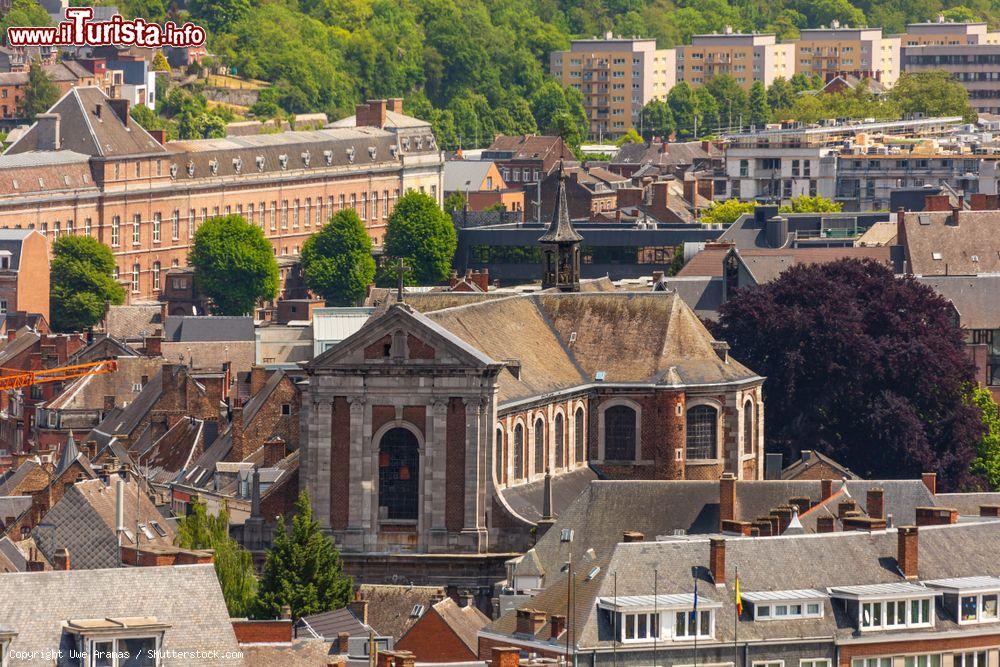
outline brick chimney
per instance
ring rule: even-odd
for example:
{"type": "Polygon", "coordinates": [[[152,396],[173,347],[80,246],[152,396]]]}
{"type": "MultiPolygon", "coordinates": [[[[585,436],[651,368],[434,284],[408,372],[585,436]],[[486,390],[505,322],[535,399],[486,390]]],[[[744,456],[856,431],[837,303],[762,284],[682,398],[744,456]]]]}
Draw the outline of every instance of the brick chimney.
{"type": "Polygon", "coordinates": [[[232,410],[231,435],[232,443],[230,458],[231,461],[238,462],[245,460],[250,453],[246,440],[243,419],[243,406],[234,406],[232,410]]]}
{"type": "Polygon", "coordinates": [[[720,528],[722,521],[731,520],[736,520],[736,477],[731,473],[724,473],[720,479],[720,528]]]}
{"type": "Polygon", "coordinates": [[[800,516],[809,510],[812,504],[811,498],[802,496],[804,497],[797,497],[789,499],[789,504],[798,510],[800,516]]]}
{"type": "Polygon", "coordinates": [[[725,534],[733,534],[745,536],[750,536],[752,533],[753,526],[750,522],[727,520],[722,522],[722,532],[725,534]]]}
{"type": "Polygon", "coordinates": [[[866,513],[872,518],[885,519],[884,506],[884,490],[880,488],[874,488],[867,491],[866,506],[866,513]]]}
{"type": "Polygon", "coordinates": [[[557,639],[562,635],[566,628],[566,617],[562,615],[552,615],[550,618],[550,639],[557,639]]]}
{"type": "Polygon", "coordinates": [[[833,495],[833,480],[827,479],[823,479],[821,482],[821,500],[825,500],[833,495]]]}
{"type": "Polygon", "coordinates": [[[880,518],[863,516],[859,513],[856,515],[851,515],[844,518],[842,522],[844,531],[866,531],[868,532],[882,530],[886,530],[886,523],[884,519],[880,518]]]}
{"type": "Polygon", "coordinates": [[[368,600],[359,598],[349,602],[347,606],[350,612],[363,624],[368,624],[368,600]]]}
{"type": "Polygon", "coordinates": [[[854,511],[856,508],[856,504],[854,500],[845,500],[838,503],[838,508],[837,512],[838,518],[842,519],[846,516],[848,512],[854,511]]]}
{"type": "Polygon", "coordinates": [[[518,609],[516,613],[516,623],[515,634],[522,634],[535,635],[543,626],[546,620],[546,615],[544,612],[532,609],[518,609]]]}
{"type": "Polygon", "coordinates": [[[987,505],[980,505],[980,517],[1000,517],[1000,505],[992,504],[987,505]]]}
{"type": "Polygon", "coordinates": [[[284,620],[288,620],[292,618],[292,614],[290,605],[286,604],[281,606],[280,618],[284,620]]]}
{"type": "Polygon", "coordinates": [[[129,110],[130,112],[130,104],[129,99],[119,98],[108,99],[108,104],[125,127],[129,127],[130,123],[129,110]]]}
{"type": "Polygon", "coordinates": [[[789,525],[792,517],[794,508],[790,506],[781,506],[771,511],[771,515],[777,519],[777,529],[775,533],[777,535],[783,534],[789,525]]]}
{"type": "Polygon", "coordinates": [[[916,579],[918,576],[918,528],[915,526],[901,526],[898,528],[897,555],[897,563],[905,578],[910,579],[916,579]]]}
{"type": "Polygon", "coordinates": [[[683,185],[683,196],[684,200],[694,207],[696,204],[697,182],[694,178],[689,179],[684,179],[682,183],[683,185]]]}
{"type": "Polygon", "coordinates": [[[279,436],[275,436],[264,443],[264,467],[273,467],[287,455],[287,450],[285,441],[279,436]]]}
{"type": "Polygon", "coordinates": [[[622,542],[627,543],[631,543],[640,542],[644,541],[644,534],[640,532],[634,531],[624,531],[622,542]]]}
{"type": "Polygon", "coordinates": [[[403,105],[404,101],[403,98],[389,98],[387,101],[387,110],[396,113],[403,114],[403,105]]]}
{"type": "Polygon", "coordinates": [[[717,586],[725,585],[725,539],[720,537],[710,537],[710,552],[709,565],[712,576],[717,586]]]}
{"type": "Polygon", "coordinates": [[[150,357],[157,357],[162,356],[162,342],[163,338],[162,335],[154,335],[145,337],[145,356],[150,357]]]}
{"type": "Polygon", "coordinates": [[[816,533],[830,533],[835,531],[835,521],[833,516],[821,516],[817,518],[817,524],[816,533]]]}
{"type": "Polygon", "coordinates": [[[958,511],[952,508],[942,507],[916,507],[915,509],[917,526],[948,525],[957,523],[958,519],[958,511]]]}
{"type": "Polygon", "coordinates": [[[154,129],[152,130],[148,130],[148,133],[161,145],[165,145],[167,141],[166,136],[166,129],[154,129]]]}
{"type": "Polygon", "coordinates": [[[70,570],[70,555],[67,548],[64,547],[57,550],[54,555],[53,564],[53,569],[66,571],[70,570]]]}
{"type": "Polygon", "coordinates": [[[250,376],[250,396],[254,396],[262,390],[270,376],[270,372],[265,367],[257,365],[251,367],[250,376]]]}
{"type": "Polygon", "coordinates": [[[508,646],[506,647],[496,647],[492,648],[492,654],[491,667],[518,667],[520,658],[520,648],[508,646]]]}
{"type": "Polygon", "coordinates": [[[370,100],[365,104],[360,104],[356,105],[356,127],[369,127],[384,128],[386,121],[387,102],[384,100],[370,100]]]}
{"type": "Polygon", "coordinates": [[[649,208],[650,212],[654,218],[663,219],[668,217],[669,203],[670,199],[669,194],[669,189],[670,181],[663,180],[654,182],[650,185],[651,195],[651,203],[649,208]]]}
{"type": "Polygon", "coordinates": [[[935,195],[926,195],[924,198],[924,211],[931,212],[939,212],[950,211],[952,210],[950,196],[946,194],[939,194],[935,195]]]}
{"type": "MultiPolygon", "coordinates": [[[[905,209],[902,207],[898,207],[896,214],[896,220],[897,234],[896,245],[906,247],[905,214],[905,209]]],[[[905,269],[909,267],[904,267],[905,269]]]]}
{"type": "Polygon", "coordinates": [[[922,480],[925,485],[932,495],[936,495],[936,473],[930,472],[926,472],[922,474],[922,480]]]}
{"type": "Polygon", "coordinates": [[[758,532],[758,536],[763,537],[768,537],[773,534],[771,521],[769,517],[765,518],[758,518],[752,525],[758,532]]]}

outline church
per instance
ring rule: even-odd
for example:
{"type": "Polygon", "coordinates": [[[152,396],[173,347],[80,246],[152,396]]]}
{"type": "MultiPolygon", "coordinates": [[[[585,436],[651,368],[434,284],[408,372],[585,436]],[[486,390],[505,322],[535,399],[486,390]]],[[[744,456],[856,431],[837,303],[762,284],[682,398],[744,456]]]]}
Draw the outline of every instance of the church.
{"type": "Polygon", "coordinates": [[[310,362],[302,412],[302,485],[310,494],[316,518],[346,554],[456,555],[524,552],[536,534],[594,478],[714,480],[729,472],[739,479],[760,479],[763,472],[763,378],[730,357],[726,343],[715,341],[692,310],[673,292],[619,292],[607,281],[579,281],[580,235],[571,225],[566,206],[565,181],[561,180],[551,223],[542,238],[542,290],[488,298],[486,294],[423,293],[389,305],[355,333],[310,362]]]}

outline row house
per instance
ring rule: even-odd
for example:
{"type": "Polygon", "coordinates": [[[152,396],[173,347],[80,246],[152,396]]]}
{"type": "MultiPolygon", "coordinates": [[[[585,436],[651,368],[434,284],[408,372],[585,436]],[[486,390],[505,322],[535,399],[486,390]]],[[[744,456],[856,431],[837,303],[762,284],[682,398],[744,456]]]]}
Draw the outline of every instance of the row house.
{"type": "Polygon", "coordinates": [[[0,227],[38,230],[57,239],[61,234],[86,234],[111,247],[116,259],[116,274],[135,298],[156,297],[162,290],[166,270],[184,264],[197,227],[210,217],[237,213],[262,229],[277,255],[297,255],[306,239],[320,228],[333,213],[350,207],[358,213],[376,245],[381,245],[388,217],[397,199],[408,190],[422,191],[441,202],[442,158],[428,124],[389,109],[401,109],[401,101],[376,101],[359,107],[359,113],[328,129],[203,140],[165,142],[161,132],[150,134],[129,117],[130,101],[108,98],[101,89],[83,87],[68,92],[0,157],[0,227]]]}

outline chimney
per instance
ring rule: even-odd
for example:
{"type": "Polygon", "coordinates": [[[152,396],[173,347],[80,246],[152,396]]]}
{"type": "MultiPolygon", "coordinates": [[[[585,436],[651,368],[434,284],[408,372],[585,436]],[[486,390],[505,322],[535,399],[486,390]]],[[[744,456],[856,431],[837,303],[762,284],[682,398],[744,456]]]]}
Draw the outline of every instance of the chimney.
{"type": "Polygon", "coordinates": [[[157,357],[162,356],[162,342],[163,338],[162,335],[154,335],[145,337],[145,356],[150,357],[157,357]]]}
{"type": "Polygon", "coordinates": [[[821,500],[825,500],[833,495],[833,480],[827,479],[823,479],[821,482],[821,500]]]}
{"type": "Polygon", "coordinates": [[[566,617],[562,615],[552,615],[550,618],[550,639],[558,639],[562,634],[566,628],[566,617]]]}
{"type": "Polygon", "coordinates": [[[922,474],[922,480],[925,485],[932,495],[936,495],[936,473],[930,472],[926,472],[922,474]]]}
{"type": "Polygon", "coordinates": [[[370,100],[365,104],[360,104],[356,105],[356,127],[369,127],[384,128],[386,120],[386,116],[387,104],[386,100],[370,100]]]}
{"type": "Polygon", "coordinates": [[[980,517],[1000,517],[1000,505],[992,504],[988,505],[980,505],[980,517]]]}
{"type": "Polygon", "coordinates": [[[148,130],[148,132],[161,146],[166,144],[167,141],[166,136],[166,129],[154,129],[152,130],[148,130]]]}
{"type": "Polygon", "coordinates": [[[343,654],[348,654],[349,636],[350,636],[348,632],[340,632],[337,636],[337,652],[343,654]]]}
{"type": "Polygon", "coordinates": [[[518,667],[520,660],[520,647],[507,646],[505,647],[494,647],[492,650],[492,656],[491,667],[518,667]]]}
{"type": "Polygon", "coordinates": [[[905,218],[905,211],[903,207],[898,207],[896,214],[896,220],[897,234],[896,245],[906,247],[905,218]]]}
{"type": "Polygon", "coordinates": [[[644,534],[640,532],[634,531],[624,531],[622,542],[627,543],[633,543],[640,542],[644,541],[644,534]]]}
{"type": "Polygon", "coordinates": [[[460,595],[463,608],[471,607],[475,606],[475,599],[473,594],[470,590],[466,590],[460,595]]]}
{"type": "Polygon", "coordinates": [[[833,516],[821,516],[817,518],[817,524],[816,533],[830,533],[835,531],[835,521],[833,516]]]}
{"type": "Polygon", "coordinates": [[[363,624],[368,625],[368,600],[359,598],[348,603],[347,607],[352,614],[363,624]]]}
{"type": "Polygon", "coordinates": [[[838,509],[837,514],[838,518],[842,519],[850,512],[856,510],[856,504],[854,500],[845,500],[838,503],[838,509]]]}
{"type": "Polygon", "coordinates": [[[403,112],[403,98],[391,98],[387,100],[387,109],[392,112],[402,114],[403,112]]]}
{"type": "Polygon", "coordinates": [[[867,515],[872,518],[884,519],[884,490],[880,488],[874,488],[867,491],[866,506],[867,515]]]}
{"type": "Polygon", "coordinates": [[[752,527],[756,529],[759,537],[769,537],[773,534],[772,525],[769,517],[762,517],[753,522],[752,527]]]}
{"type": "Polygon", "coordinates": [[[954,524],[958,522],[958,511],[952,508],[942,507],[916,507],[915,509],[917,526],[946,525],[954,524]]]}
{"type": "Polygon", "coordinates": [[[959,206],[952,208],[952,213],[947,220],[946,224],[950,226],[957,227],[960,225],[960,214],[962,210],[962,206],[964,202],[960,199],[959,206]]]}
{"type": "Polygon", "coordinates": [[[725,534],[730,534],[746,536],[751,536],[753,528],[751,522],[741,521],[727,520],[722,522],[722,532],[725,534]]]}
{"type": "Polygon", "coordinates": [[[725,584],[725,539],[720,537],[710,537],[710,562],[709,564],[711,573],[717,587],[725,584]]]}
{"type": "Polygon", "coordinates": [[[721,521],[732,520],[736,520],[735,510],[736,496],[736,477],[731,473],[724,473],[720,480],[720,527],[721,521]]]}
{"type": "Polygon", "coordinates": [[[684,200],[693,207],[696,207],[697,181],[692,178],[690,179],[684,179],[682,183],[684,200]]]}
{"type": "Polygon", "coordinates": [[[244,460],[251,452],[247,451],[247,447],[243,420],[243,406],[234,406],[232,409],[231,434],[232,446],[230,456],[230,461],[239,462],[244,460]]]}
{"type": "Polygon", "coordinates": [[[47,151],[56,151],[61,149],[61,118],[59,113],[45,113],[36,115],[36,122],[37,146],[38,150],[47,151]]]}
{"type": "Polygon", "coordinates": [[[273,467],[287,455],[286,442],[279,436],[275,436],[264,443],[265,452],[264,463],[264,467],[273,467]]]}
{"type": "Polygon", "coordinates": [[[108,104],[125,127],[129,127],[130,119],[129,117],[130,105],[129,99],[119,98],[108,99],[108,104]]]}
{"type": "Polygon", "coordinates": [[[845,517],[842,522],[844,531],[877,531],[886,529],[886,524],[885,519],[862,516],[859,511],[845,517]]]}
{"type": "Polygon", "coordinates": [[[520,634],[535,635],[542,627],[546,620],[546,616],[544,612],[539,611],[532,609],[518,609],[516,613],[516,624],[515,633],[520,634]]]}
{"type": "Polygon", "coordinates": [[[66,571],[70,570],[70,555],[67,548],[63,547],[63,548],[58,549],[54,555],[53,566],[54,570],[61,570],[66,571]]]}
{"type": "Polygon", "coordinates": [[[901,526],[898,528],[897,557],[897,563],[905,578],[910,579],[916,579],[918,576],[918,528],[915,526],[901,526]]]}
{"type": "Polygon", "coordinates": [[[271,374],[264,366],[255,365],[251,368],[250,375],[250,397],[254,396],[262,390],[271,374]]]}
{"type": "Polygon", "coordinates": [[[796,497],[790,499],[789,504],[797,509],[799,516],[803,515],[811,508],[812,504],[811,498],[802,496],[804,497],[796,497]]]}

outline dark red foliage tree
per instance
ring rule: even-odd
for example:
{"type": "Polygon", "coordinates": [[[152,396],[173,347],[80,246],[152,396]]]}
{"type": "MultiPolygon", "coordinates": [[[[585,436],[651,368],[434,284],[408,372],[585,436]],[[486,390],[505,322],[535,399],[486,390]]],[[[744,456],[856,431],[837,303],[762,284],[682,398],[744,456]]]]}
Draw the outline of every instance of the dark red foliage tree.
{"type": "Polygon", "coordinates": [[[977,482],[968,469],[983,429],[978,409],[967,401],[975,372],[963,349],[963,338],[950,304],[931,289],[909,278],[897,278],[888,267],[870,260],[842,260],[835,263],[793,266],[769,284],[739,290],[723,307],[714,334],[730,344],[734,358],[767,378],[764,387],[766,405],[765,432],[768,449],[796,459],[801,449],[813,449],[829,455],[867,478],[913,478],[925,471],[937,471],[942,487],[959,489],[977,482]]]}

